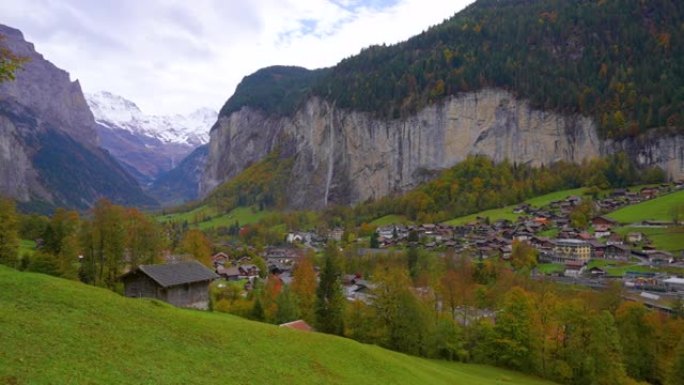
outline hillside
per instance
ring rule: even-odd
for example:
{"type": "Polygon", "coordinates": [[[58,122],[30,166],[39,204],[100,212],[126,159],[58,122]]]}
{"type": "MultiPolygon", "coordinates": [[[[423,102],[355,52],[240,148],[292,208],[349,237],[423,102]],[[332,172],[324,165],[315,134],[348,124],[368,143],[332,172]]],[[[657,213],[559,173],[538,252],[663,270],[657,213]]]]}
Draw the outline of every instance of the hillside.
{"type": "Polygon", "coordinates": [[[669,222],[673,221],[673,210],[679,210],[679,220],[682,221],[684,214],[684,191],[680,191],[663,196],[634,205],[626,207],[611,213],[607,216],[623,224],[630,224],[648,220],[657,221],[664,221],[669,222]]]}
{"type": "Polygon", "coordinates": [[[293,384],[432,384],[492,385],[497,384],[551,384],[545,381],[491,367],[432,361],[407,356],[349,340],[316,333],[308,334],[244,320],[233,316],[177,309],[155,301],[127,299],[108,291],[73,282],[36,274],[22,273],[0,266],[0,339],[3,345],[0,351],[0,382],[15,384],[92,383],[121,384],[214,384],[237,383],[262,384],[278,383],[293,384]]]}
{"type": "Polygon", "coordinates": [[[372,46],[328,69],[309,71],[302,68],[268,67],[246,77],[225,105],[211,133],[207,165],[198,189],[203,197],[277,149],[294,156],[285,201],[290,208],[324,208],[331,203],[345,205],[374,200],[410,190],[472,155],[485,155],[496,161],[540,167],[564,162],[577,164],[625,152],[637,168],[660,167],[670,180],[684,179],[684,119],[684,94],[679,91],[684,81],[682,67],[684,30],[680,27],[684,14],[684,3],[665,0],[645,2],[634,0],[601,1],[547,0],[531,1],[479,0],[449,19],[404,42],[392,46],[372,46]]]}
{"type": "Polygon", "coordinates": [[[677,90],[684,81],[682,69],[684,54],[684,31],[680,26],[684,11],[683,3],[669,0],[648,1],[620,0],[602,2],[567,0],[514,1],[480,0],[444,22],[405,42],[389,46],[371,46],[324,72],[306,72],[302,69],[277,88],[265,93],[264,83],[271,81],[270,69],[264,69],[247,78],[221,112],[226,115],[245,105],[271,112],[293,112],[292,104],[299,102],[303,90],[335,102],[339,107],[359,111],[368,111],[387,118],[408,116],[446,97],[493,87],[509,90],[517,97],[530,100],[533,107],[589,116],[599,123],[601,137],[620,138],[635,135],[651,128],[668,126],[681,130],[684,96],[677,90]],[[297,93],[288,98],[276,98],[293,92],[297,93]]]}

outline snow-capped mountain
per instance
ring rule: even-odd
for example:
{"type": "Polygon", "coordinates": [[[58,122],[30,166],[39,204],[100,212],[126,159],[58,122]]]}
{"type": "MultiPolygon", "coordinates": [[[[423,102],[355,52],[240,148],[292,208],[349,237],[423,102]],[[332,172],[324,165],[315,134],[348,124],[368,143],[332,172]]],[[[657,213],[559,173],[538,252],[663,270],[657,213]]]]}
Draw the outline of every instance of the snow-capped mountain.
{"type": "Polygon", "coordinates": [[[86,100],[95,118],[101,146],[106,149],[145,186],[149,185],[161,174],[171,169],[177,165],[196,148],[208,142],[210,129],[217,119],[217,112],[205,107],[187,115],[172,115],[162,116],[145,114],[134,102],[108,92],[100,92],[95,94],[86,94],[86,100]]]}
{"type": "Polygon", "coordinates": [[[216,121],[218,113],[208,108],[201,108],[188,115],[148,115],[143,113],[135,103],[122,97],[108,92],[104,91],[98,93],[86,95],[86,99],[97,122],[104,126],[116,129],[123,129],[135,134],[158,139],[165,143],[189,144],[195,147],[207,143],[209,139],[209,130],[216,121]]]}

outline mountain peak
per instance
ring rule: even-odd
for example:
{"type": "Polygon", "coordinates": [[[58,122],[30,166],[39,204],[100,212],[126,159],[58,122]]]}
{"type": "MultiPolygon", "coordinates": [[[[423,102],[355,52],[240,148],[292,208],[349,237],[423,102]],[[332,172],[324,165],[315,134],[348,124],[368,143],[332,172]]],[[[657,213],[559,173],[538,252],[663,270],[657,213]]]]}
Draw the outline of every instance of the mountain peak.
{"type": "Polygon", "coordinates": [[[147,115],[132,101],[107,91],[103,91],[93,94],[87,94],[86,98],[96,120],[101,125],[114,129],[120,129],[159,140],[164,143],[188,144],[194,147],[207,143],[209,138],[209,131],[217,118],[217,112],[208,108],[201,108],[187,115],[176,114],[172,115],[147,115]]]}

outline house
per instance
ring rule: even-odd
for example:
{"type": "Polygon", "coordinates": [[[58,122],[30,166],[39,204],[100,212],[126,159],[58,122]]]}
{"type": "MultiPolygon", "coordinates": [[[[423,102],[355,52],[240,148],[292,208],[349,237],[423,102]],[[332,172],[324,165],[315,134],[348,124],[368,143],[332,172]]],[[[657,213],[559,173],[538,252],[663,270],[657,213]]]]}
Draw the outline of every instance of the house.
{"type": "Polygon", "coordinates": [[[313,327],[311,327],[308,323],[303,320],[297,320],[291,322],[280,324],[279,327],[282,327],[297,330],[309,332],[314,331],[313,327]]]}
{"type": "Polygon", "coordinates": [[[627,234],[627,241],[630,243],[637,243],[642,242],[644,238],[643,233],[637,232],[632,232],[627,234]]]}
{"type": "Polygon", "coordinates": [[[577,278],[583,273],[586,267],[585,263],[580,261],[569,261],[565,263],[564,276],[568,277],[577,278]]]}
{"type": "Polygon", "coordinates": [[[554,261],[564,263],[571,261],[585,263],[591,258],[591,247],[589,243],[583,240],[573,239],[558,239],[554,241],[555,245],[551,253],[554,261]]]}
{"type": "Polygon", "coordinates": [[[657,197],[657,196],[659,192],[658,188],[650,187],[645,187],[640,190],[640,195],[645,199],[651,199],[657,197]]]}
{"type": "Polygon", "coordinates": [[[608,245],[622,245],[624,242],[621,236],[617,233],[613,233],[607,238],[606,243],[608,245]]]}
{"type": "Polygon", "coordinates": [[[673,255],[667,252],[663,251],[653,251],[646,254],[650,264],[658,265],[663,264],[668,264],[674,262],[673,255]]]}
{"type": "Polygon", "coordinates": [[[668,290],[671,291],[684,291],[684,278],[674,277],[673,277],[663,280],[663,282],[668,290]]]}
{"type": "Polygon", "coordinates": [[[618,222],[606,217],[602,216],[598,216],[598,217],[593,218],[591,222],[594,227],[600,226],[604,226],[604,228],[610,228],[618,224],[618,222]]]}
{"type": "Polygon", "coordinates": [[[214,266],[224,265],[228,260],[229,262],[229,257],[226,253],[222,252],[217,253],[212,256],[212,261],[214,266]]]}
{"type": "Polygon", "coordinates": [[[128,297],[147,298],[155,298],[179,307],[188,307],[202,309],[208,309],[209,301],[209,283],[218,277],[214,272],[196,261],[190,261],[169,264],[149,265],[141,265],[120,277],[124,285],[124,295],[128,297]]]}
{"type": "Polygon", "coordinates": [[[215,270],[218,275],[223,278],[231,281],[238,280],[240,277],[240,272],[238,268],[233,266],[229,266],[227,267],[220,265],[215,270]]]}
{"type": "Polygon", "coordinates": [[[603,257],[606,259],[627,259],[630,254],[630,248],[626,246],[618,244],[610,244],[605,247],[603,257]]]}

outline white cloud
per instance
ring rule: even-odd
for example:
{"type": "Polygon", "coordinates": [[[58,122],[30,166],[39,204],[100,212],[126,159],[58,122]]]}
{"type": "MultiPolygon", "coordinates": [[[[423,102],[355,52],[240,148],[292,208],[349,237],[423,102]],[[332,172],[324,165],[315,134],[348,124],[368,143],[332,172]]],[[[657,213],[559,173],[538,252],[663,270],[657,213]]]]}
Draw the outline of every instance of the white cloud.
{"type": "Polygon", "coordinates": [[[1,23],[20,29],[44,56],[79,79],[86,92],[107,90],[135,101],[147,113],[187,112],[203,106],[219,109],[243,77],[265,66],[280,64],[317,68],[330,66],[372,44],[390,44],[402,41],[453,15],[473,0],[380,0],[262,0],[247,2],[240,0],[174,0],[132,0],[110,1],[72,0],[5,0],[1,23]]]}

